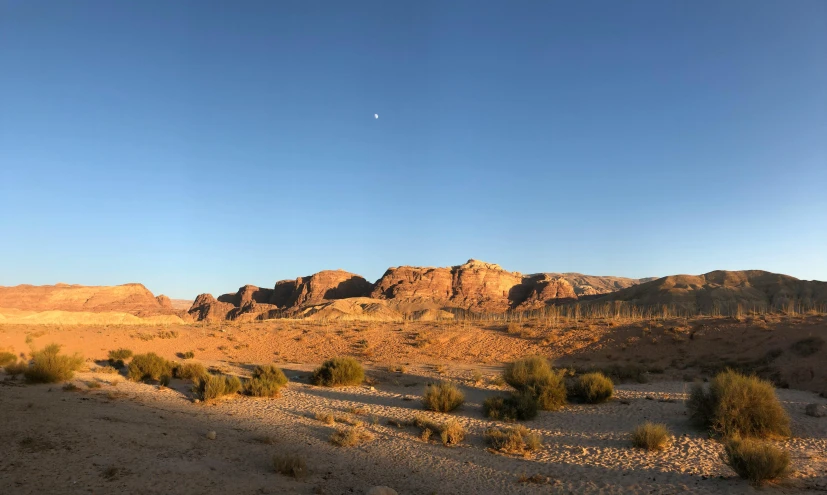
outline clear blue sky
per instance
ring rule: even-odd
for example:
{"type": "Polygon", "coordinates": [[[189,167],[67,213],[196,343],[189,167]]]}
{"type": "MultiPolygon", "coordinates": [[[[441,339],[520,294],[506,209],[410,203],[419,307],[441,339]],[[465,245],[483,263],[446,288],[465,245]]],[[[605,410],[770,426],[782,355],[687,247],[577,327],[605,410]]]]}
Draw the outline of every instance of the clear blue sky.
{"type": "Polygon", "coordinates": [[[157,293],[188,299],[201,292],[223,293],[247,283],[265,286],[325,269],[343,268],[375,281],[389,265],[457,265],[473,257],[525,272],[566,271],[637,277],[727,269],[762,269],[827,281],[827,4],[824,0],[496,2],[346,2],[62,1],[0,0],[0,285],[68,283],[111,284],[139,281],[157,293]]]}

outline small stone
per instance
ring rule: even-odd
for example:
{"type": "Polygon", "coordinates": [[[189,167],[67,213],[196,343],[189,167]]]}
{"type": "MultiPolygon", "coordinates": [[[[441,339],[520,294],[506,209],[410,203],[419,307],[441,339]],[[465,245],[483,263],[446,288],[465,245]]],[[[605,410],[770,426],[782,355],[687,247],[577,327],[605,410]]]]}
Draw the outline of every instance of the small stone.
{"type": "Polygon", "coordinates": [[[814,403],[810,403],[805,408],[805,412],[808,416],[817,417],[823,417],[827,416],[827,405],[825,405],[814,403]]]}
{"type": "Polygon", "coordinates": [[[210,440],[215,440],[217,436],[217,434],[215,431],[211,431],[207,433],[206,438],[210,440]]]}

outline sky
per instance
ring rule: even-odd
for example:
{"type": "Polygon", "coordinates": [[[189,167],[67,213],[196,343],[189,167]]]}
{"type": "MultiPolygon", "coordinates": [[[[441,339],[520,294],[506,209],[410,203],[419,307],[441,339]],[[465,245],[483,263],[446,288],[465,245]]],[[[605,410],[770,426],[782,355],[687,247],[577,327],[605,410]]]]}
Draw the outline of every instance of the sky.
{"type": "Polygon", "coordinates": [[[225,293],[247,283],[268,287],[279,281],[339,267],[376,281],[390,265],[450,266],[476,258],[526,273],[566,272],[637,277],[703,273],[717,269],[761,269],[827,281],[827,2],[822,0],[636,1],[519,2],[491,1],[342,2],[336,1],[77,1],[0,0],[0,285],[71,283],[100,286],[140,281],[155,293],[189,299],[202,292],[225,293]]]}

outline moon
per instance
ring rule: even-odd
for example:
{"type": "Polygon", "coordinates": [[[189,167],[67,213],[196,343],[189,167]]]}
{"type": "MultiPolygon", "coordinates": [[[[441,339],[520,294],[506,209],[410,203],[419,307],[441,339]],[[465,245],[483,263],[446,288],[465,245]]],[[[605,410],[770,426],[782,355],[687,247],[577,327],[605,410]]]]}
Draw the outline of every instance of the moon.
{"type": "Polygon", "coordinates": [[[379,115],[378,114],[374,114],[374,118],[377,119],[379,118],[379,115]]]}

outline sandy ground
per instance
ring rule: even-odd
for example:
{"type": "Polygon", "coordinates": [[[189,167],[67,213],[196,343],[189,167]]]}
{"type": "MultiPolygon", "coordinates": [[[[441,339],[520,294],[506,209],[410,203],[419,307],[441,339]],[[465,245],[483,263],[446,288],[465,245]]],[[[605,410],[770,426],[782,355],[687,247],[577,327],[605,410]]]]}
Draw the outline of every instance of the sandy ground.
{"type": "MultiPolygon", "coordinates": [[[[481,418],[480,403],[492,390],[466,387],[467,402],[453,414],[425,413],[438,423],[455,416],[469,433],[457,448],[420,440],[416,429],[387,425],[388,420],[406,420],[423,413],[418,397],[428,377],[412,374],[369,373],[378,383],[374,386],[328,389],[307,385],[307,372],[298,368],[285,370],[294,380],[278,399],[237,397],[208,404],[191,402],[184,382],[174,381],[168,389],[125,381],[106,374],[80,373],[74,381],[81,389],[73,392],[49,385],[26,386],[5,380],[0,387],[0,484],[6,493],[216,493],[363,493],[373,485],[387,485],[408,494],[549,493],[748,493],[756,491],[720,462],[721,445],[688,423],[683,402],[686,383],[666,382],[618,386],[617,400],[601,405],[571,405],[558,412],[545,412],[525,425],[544,437],[544,448],[526,458],[491,453],[481,437],[486,428],[501,424],[481,418]],[[676,437],[672,446],[663,452],[649,453],[630,447],[628,432],[645,419],[666,423],[676,437]],[[336,447],[328,441],[335,428],[315,419],[315,414],[329,412],[349,421],[361,420],[376,438],[358,447],[336,447]],[[311,474],[299,481],[273,472],[270,460],[273,454],[301,454],[307,461],[311,474]],[[548,479],[541,484],[519,482],[519,477],[537,475],[548,479]],[[86,383],[97,381],[103,387],[89,390],[86,383]],[[205,436],[210,430],[218,434],[214,441],[205,436]]],[[[793,438],[781,443],[793,454],[793,476],[769,489],[786,494],[827,491],[827,419],[807,417],[803,408],[810,402],[827,403],[810,392],[780,389],[779,396],[793,419],[793,438]]]]}
{"type": "MultiPolygon", "coordinates": [[[[111,349],[126,347],[138,353],[152,351],[173,359],[177,353],[192,350],[200,362],[240,375],[249,374],[253,363],[276,362],[292,380],[279,399],[259,399],[240,396],[207,404],[193,402],[186,383],[174,379],[170,388],[129,382],[121,376],[85,371],[73,380],[79,391],[64,391],[61,385],[27,385],[0,377],[0,493],[275,493],[359,494],[376,485],[389,485],[403,494],[528,493],[751,493],[756,491],[719,461],[722,446],[688,421],[683,403],[688,384],[679,377],[702,374],[710,360],[750,363],[779,348],[770,364],[785,378],[810,368],[803,383],[816,391],[824,374],[824,348],[807,357],[796,354],[794,344],[804,338],[827,337],[824,317],[811,317],[768,322],[737,322],[726,319],[686,322],[639,322],[622,325],[592,323],[553,328],[534,322],[509,333],[503,327],[453,324],[326,324],[286,321],[240,324],[130,327],[46,326],[0,326],[0,349],[18,352],[56,342],[89,358],[89,369],[111,349]],[[617,385],[616,399],[604,405],[570,405],[558,412],[544,412],[524,425],[545,437],[543,448],[525,458],[488,451],[482,432],[500,424],[483,418],[480,408],[483,399],[504,389],[493,380],[504,362],[535,353],[547,355],[560,363],[584,366],[605,362],[665,367],[664,373],[646,374],[652,382],[617,385]],[[323,358],[353,354],[368,365],[368,386],[331,389],[309,386],[308,374],[323,358]],[[392,426],[387,422],[409,420],[421,413],[440,423],[454,416],[469,432],[462,444],[453,448],[421,440],[417,428],[392,426]],[[445,377],[461,384],[466,394],[466,404],[452,414],[425,413],[419,400],[426,383],[445,377]],[[673,446],[662,452],[650,453],[631,448],[628,433],[644,420],[666,423],[675,436],[673,446]],[[343,422],[362,421],[375,438],[357,447],[336,447],[328,439],[343,422]],[[275,473],[272,467],[272,455],[297,454],[305,459],[311,473],[300,481],[275,473]],[[314,418],[317,413],[333,413],[341,422],[332,426],[314,418]],[[471,379],[477,370],[485,378],[478,384],[471,379]],[[405,367],[403,372],[388,372],[389,365],[405,367]],[[538,483],[519,481],[537,475],[538,483]],[[206,437],[211,430],[217,433],[215,441],[206,437]]],[[[783,493],[824,493],[827,489],[827,419],[805,416],[805,404],[827,402],[811,391],[779,388],[778,395],[791,415],[793,438],[780,443],[792,453],[792,477],[759,490],[783,493]]]]}

